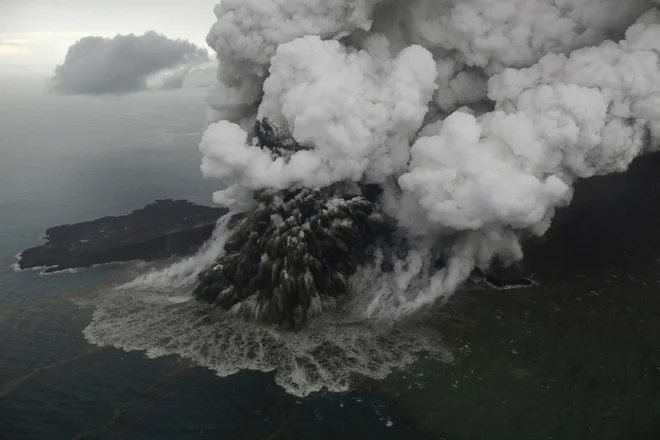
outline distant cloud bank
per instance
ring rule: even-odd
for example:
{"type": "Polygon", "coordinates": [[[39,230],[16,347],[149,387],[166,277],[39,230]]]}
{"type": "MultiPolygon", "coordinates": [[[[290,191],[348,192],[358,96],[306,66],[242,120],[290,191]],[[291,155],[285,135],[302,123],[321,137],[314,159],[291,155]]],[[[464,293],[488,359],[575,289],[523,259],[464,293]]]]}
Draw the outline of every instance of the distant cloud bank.
{"type": "Polygon", "coordinates": [[[51,90],[61,94],[120,95],[138,92],[150,89],[167,89],[180,88],[185,85],[198,86],[206,85],[197,80],[191,81],[187,78],[192,74],[198,79],[201,71],[210,71],[204,77],[212,77],[212,69],[207,50],[186,40],[178,39],[174,40],[153,31],[149,31],[142,35],[118,35],[112,38],[90,36],[82,38],[69,48],[63,64],[57,66],[49,84],[51,90]]]}

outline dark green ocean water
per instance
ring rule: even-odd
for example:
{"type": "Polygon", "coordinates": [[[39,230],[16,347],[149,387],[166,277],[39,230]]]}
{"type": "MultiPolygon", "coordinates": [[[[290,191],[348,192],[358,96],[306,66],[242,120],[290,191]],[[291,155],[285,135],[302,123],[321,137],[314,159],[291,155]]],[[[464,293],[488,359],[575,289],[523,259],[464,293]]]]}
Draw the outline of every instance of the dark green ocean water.
{"type": "Polygon", "coordinates": [[[169,92],[156,96],[139,96],[125,100],[64,99],[11,95],[14,105],[0,107],[0,406],[0,440],[41,439],[481,439],[660,439],[660,256],[660,158],[653,155],[637,162],[630,173],[585,182],[579,186],[573,208],[561,212],[546,239],[529,247],[525,265],[540,285],[522,290],[459,292],[448,306],[430,311],[415,325],[436,331],[455,360],[449,363],[426,359],[391,374],[385,380],[354,377],[351,391],[343,393],[317,392],[303,398],[287,394],[271,373],[244,371],[224,378],[179,356],[148,358],[142,352],[90,345],[82,335],[107,287],[135,277],[133,265],[108,266],[45,277],[34,271],[17,273],[10,268],[16,253],[38,243],[38,235],[49,226],[127,212],[159,198],[184,198],[206,204],[219,184],[201,180],[197,147],[204,110],[199,97],[183,97],[169,92]]]}

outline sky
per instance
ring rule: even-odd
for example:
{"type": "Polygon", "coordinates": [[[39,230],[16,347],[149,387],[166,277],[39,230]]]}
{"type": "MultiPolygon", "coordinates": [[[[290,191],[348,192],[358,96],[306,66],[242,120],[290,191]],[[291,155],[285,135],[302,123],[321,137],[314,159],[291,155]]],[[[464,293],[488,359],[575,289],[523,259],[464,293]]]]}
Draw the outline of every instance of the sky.
{"type": "Polygon", "coordinates": [[[152,29],[170,38],[185,38],[199,45],[205,46],[205,37],[215,20],[213,9],[218,0],[115,0],[111,1],[89,0],[0,0],[0,77],[14,76],[30,74],[47,76],[65,57],[68,47],[84,36],[95,36],[112,37],[118,34],[134,33],[140,34],[152,29]]]}

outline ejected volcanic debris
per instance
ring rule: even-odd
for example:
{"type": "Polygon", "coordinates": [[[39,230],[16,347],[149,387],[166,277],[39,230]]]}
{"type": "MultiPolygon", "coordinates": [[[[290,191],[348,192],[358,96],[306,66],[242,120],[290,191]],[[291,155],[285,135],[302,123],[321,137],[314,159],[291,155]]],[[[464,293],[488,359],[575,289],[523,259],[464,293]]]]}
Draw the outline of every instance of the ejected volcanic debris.
{"type": "MultiPolygon", "coordinates": [[[[322,297],[342,297],[348,293],[350,277],[366,259],[368,247],[374,243],[379,231],[383,231],[383,217],[377,210],[373,191],[366,185],[357,185],[351,182],[318,189],[261,190],[253,193],[257,205],[232,232],[221,256],[208,268],[201,273],[194,294],[198,298],[248,318],[275,324],[287,328],[298,328],[310,318],[319,315],[323,309],[322,297]]],[[[265,119],[256,123],[255,131],[263,148],[286,160],[295,152],[304,149],[283,130],[265,119]]]]}

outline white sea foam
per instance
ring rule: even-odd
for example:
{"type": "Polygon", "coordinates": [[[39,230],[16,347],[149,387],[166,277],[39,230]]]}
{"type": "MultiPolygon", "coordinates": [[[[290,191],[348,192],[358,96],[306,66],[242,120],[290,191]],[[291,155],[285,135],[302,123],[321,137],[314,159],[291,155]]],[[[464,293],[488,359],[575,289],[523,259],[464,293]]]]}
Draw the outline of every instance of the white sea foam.
{"type": "Polygon", "coordinates": [[[452,356],[444,346],[438,334],[428,329],[379,326],[357,322],[346,313],[327,313],[298,333],[280,331],[275,328],[237,319],[224,314],[211,317],[208,308],[184,295],[124,288],[112,291],[93,313],[93,320],[84,331],[85,338],[94,345],[118,347],[127,351],[141,350],[151,358],[168,355],[180,355],[214,371],[220,376],[225,377],[246,369],[267,372],[276,370],[275,381],[288,392],[297,396],[305,396],[326,387],[330,391],[339,392],[348,390],[354,375],[382,379],[395,370],[404,368],[424,356],[447,362],[452,361],[452,356]]]}
{"type": "Polygon", "coordinates": [[[136,269],[144,266],[148,264],[145,260],[134,260],[115,262],[103,263],[95,264],[90,266],[61,269],[48,272],[46,270],[56,267],[55,265],[51,266],[38,266],[26,268],[20,268],[20,261],[22,253],[18,253],[14,257],[17,261],[11,264],[10,267],[14,272],[21,272],[40,271],[39,275],[44,276],[79,273],[78,272],[85,270],[111,266],[125,266],[130,265],[131,267],[136,269]]]}
{"type": "Polygon", "coordinates": [[[75,274],[85,269],[83,268],[78,267],[76,268],[68,268],[50,272],[46,272],[47,269],[54,266],[49,266],[51,267],[45,267],[43,271],[38,274],[41,276],[48,276],[66,274],[75,274]]]}
{"type": "Polygon", "coordinates": [[[498,290],[505,290],[524,289],[539,285],[538,284],[538,283],[532,279],[528,279],[529,282],[530,280],[530,284],[514,284],[502,286],[498,286],[490,282],[486,281],[485,280],[484,284],[493,289],[498,290]]]}

